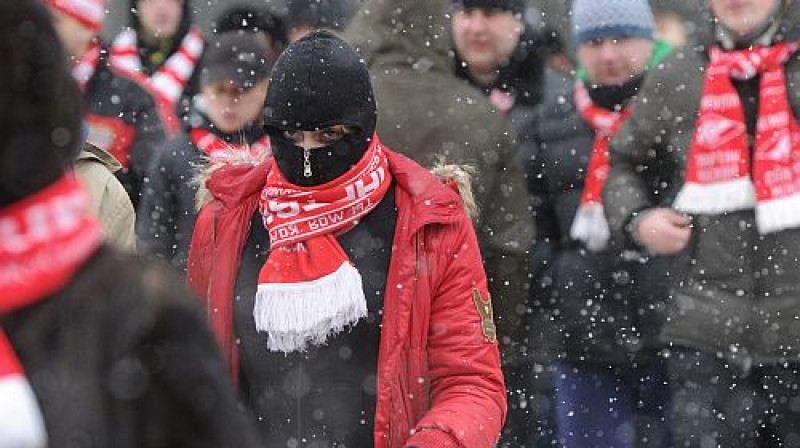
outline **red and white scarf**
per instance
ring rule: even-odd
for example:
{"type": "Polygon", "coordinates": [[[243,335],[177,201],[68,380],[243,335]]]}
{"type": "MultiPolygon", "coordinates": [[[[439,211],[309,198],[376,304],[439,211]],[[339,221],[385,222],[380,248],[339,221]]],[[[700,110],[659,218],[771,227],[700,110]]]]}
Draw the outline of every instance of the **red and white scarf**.
{"type": "Polygon", "coordinates": [[[762,234],[800,227],[800,130],[788,102],[784,65],[800,47],[800,42],[782,43],[769,47],[757,47],[745,50],[725,51],[716,46],[710,50],[710,63],[706,70],[704,90],[692,146],[688,155],[685,184],[676,199],[674,208],[687,213],[716,215],[755,207],[757,227],[762,234]],[[730,79],[745,80],[761,74],[757,126],[752,164],[743,105],[730,79]]]}
{"type": "Polygon", "coordinates": [[[206,129],[202,128],[194,128],[189,131],[190,138],[196,147],[210,158],[212,162],[240,161],[244,160],[261,161],[265,160],[271,154],[270,137],[266,135],[251,145],[246,142],[242,144],[236,144],[227,142],[218,136],[206,129]]]}
{"type": "Polygon", "coordinates": [[[83,92],[86,92],[88,83],[96,72],[99,62],[101,54],[101,44],[98,38],[94,38],[91,42],[85,53],[77,60],[72,69],[72,75],[83,92]]]}
{"type": "Polygon", "coordinates": [[[361,161],[343,176],[329,183],[314,187],[299,187],[288,182],[276,165],[271,171],[261,197],[261,209],[270,237],[271,251],[260,273],[254,315],[257,330],[268,334],[268,350],[286,352],[303,351],[310,345],[323,345],[328,337],[338,333],[367,315],[367,308],[360,275],[335,237],[355,227],[359,219],[371,212],[380,202],[390,187],[391,181],[387,157],[377,137],[373,136],[372,143],[361,161]]]}
{"type": "Polygon", "coordinates": [[[204,37],[202,31],[196,27],[192,27],[182,40],[178,49],[148,78],[142,72],[142,64],[137,47],[138,37],[136,31],[131,29],[124,30],[113,40],[110,53],[110,62],[111,66],[132,74],[138,79],[142,81],[158,96],[160,101],[167,103],[174,108],[180,99],[202,55],[204,47],[204,37]]]}
{"type": "Polygon", "coordinates": [[[603,188],[609,172],[608,147],[612,137],[630,115],[632,110],[630,106],[618,112],[612,111],[594,104],[584,83],[578,82],[575,89],[575,100],[580,114],[595,131],[595,137],[589,164],[587,168],[580,204],[570,230],[570,236],[576,240],[583,241],[589,250],[598,251],[607,247],[610,236],[609,226],[605,215],[602,194],[603,188]]]}
{"type": "MultiPolygon", "coordinates": [[[[76,272],[102,243],[101,225],[89,215],[89,197],[72,174],[67,174],[60,180],[41,191],[6,208],[0,210],[0,314],[9,313],[42,300],[64,287],[76,272]]],[[[0,328],[0,447],[45,447],[47,437],[40,409],[20,363],[5,333],[0,328]]]]}

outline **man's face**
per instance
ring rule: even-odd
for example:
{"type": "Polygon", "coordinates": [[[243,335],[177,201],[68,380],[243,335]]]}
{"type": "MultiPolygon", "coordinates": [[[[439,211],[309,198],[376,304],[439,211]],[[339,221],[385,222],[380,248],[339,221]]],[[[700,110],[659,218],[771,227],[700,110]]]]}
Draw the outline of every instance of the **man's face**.
{"type": "Polygon", "coordinates": [[[240,130],[258,119],[263,109],[268,87],[269,81],[265,79],[259,82],[253,88],[245,89],[230,80],[223,80],[202,87],[202,94],[207,115],[212,122],[217,128],[226,133],[232,133],[240,130]]]}
{"type": "Polygon", "coordinates": [[[506,63],[519,43],[520,36],[523,30],[523,22],[509,11],[469,8],[463,8],[455,13],[452,23],[455,48],[459,55],[466,64],[471,73],[488,73],[497,70],[502,64],[506,63]]]}
{"type": "Polygon", "coordinates": [[[181,23],[183,8],[183,0],[139,0],[137,7],[137,13],[143,32],[156,38],[172,37],[177,33],[181,23]]]}
{"type": "Polygon", "coordinates": [[[81,57],[88,47],[90,42],[95,35],[94,31],[77,20],[55,8],[49,8],[50,14],[52,18],[52,23],[58,35],[59,39],[69,55],[75,60],[81,57]]]}
{"type": "Polygon", "coordinates": [[[712,11],[717,18],[726,28],[734,33],[741,35],[746,35],[756,31],[765,24],[777,4],[781,0],[710,0],[712,11]]]}
{"type": "Polygon", "coordinates": [[[621,37],[592,40],[579,46],[578,51],[578,56],[590,79],[600,85],[621,85],[638,75],[644,72],[653,49],[653,43],[650,39],[621,37]]]}

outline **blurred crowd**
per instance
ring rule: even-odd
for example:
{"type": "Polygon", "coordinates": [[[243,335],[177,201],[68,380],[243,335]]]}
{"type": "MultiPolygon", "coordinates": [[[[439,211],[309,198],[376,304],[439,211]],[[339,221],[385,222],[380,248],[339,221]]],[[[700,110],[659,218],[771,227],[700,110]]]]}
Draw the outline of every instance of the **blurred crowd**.
{"type": "Polygon", "coordinates": [[[104,0],[1,0],[0,10],[0,249],[0,448],[83,446],[148,447],[578,447],[800,447],[800,125],[800,5],[792,0],[704,0],[686,10],[644,0],[573,0],[564,3],[521,0],[288,0],[285,16],[264,7],[232,4],[209,24],[194,24],[195,0],[129,0],[128,26],[107,42],[100,37],[106,13],[104,0]]]}

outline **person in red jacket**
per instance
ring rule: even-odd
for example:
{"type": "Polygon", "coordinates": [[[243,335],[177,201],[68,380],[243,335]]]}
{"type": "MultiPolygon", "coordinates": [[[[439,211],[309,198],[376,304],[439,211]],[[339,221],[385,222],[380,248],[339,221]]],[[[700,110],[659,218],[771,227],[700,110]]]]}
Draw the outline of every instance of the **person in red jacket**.
{"type": "Polygon", "coordinates": [[[506,414],[505,392],[487,283],[474,230],[459,194],[420,166],[383,146],[375,132],[376,108],[368,71],[358,54],[344,41],[325,31],[315,32],[290,45],[273,67],[264,120],[274,155],[257,166],[227,164],[213,172],[206,184],[214,199],[202,208],[195,230],[189,257],[189,283],[206,301],[211,323],[239,381],[241,391],[258,418],[266,447],[294,441],[305,446],[445,447],[478,448],[495,446],[506,414]]]}

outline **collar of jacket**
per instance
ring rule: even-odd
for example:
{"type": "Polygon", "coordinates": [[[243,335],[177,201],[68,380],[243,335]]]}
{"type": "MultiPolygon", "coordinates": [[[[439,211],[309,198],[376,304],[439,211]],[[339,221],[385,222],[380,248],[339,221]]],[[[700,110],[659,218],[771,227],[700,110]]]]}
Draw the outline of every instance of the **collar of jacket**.
{"type": "Polygon", "coordinates": [[[106,166],[113,174],[122,169],[121,165],[113,156],[94,145],[85,142],[76,160],[95,160],[106,166]]]}

